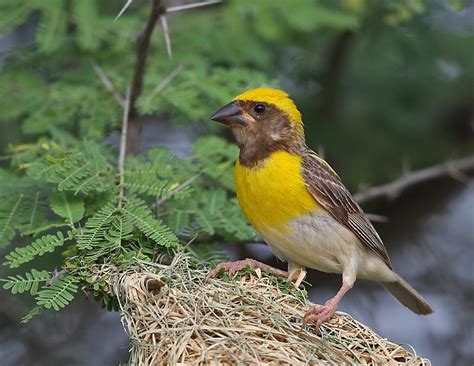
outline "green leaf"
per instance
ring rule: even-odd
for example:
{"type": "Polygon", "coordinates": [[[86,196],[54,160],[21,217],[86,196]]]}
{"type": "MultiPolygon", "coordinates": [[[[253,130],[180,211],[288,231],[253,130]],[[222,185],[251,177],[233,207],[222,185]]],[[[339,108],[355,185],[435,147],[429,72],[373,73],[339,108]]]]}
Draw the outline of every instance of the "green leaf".
{"type": "Polygon", "coordinates": [[[86,50],[96,50],[100,44],[100,40],[97,33],[98,23],[98,19],[97,8],[99,3],[94,0],[82,0],[73,2],[73,9],[76,23],[78,27],[78,42],[81,47],[86,50]]]}
{"type": "Polygon", "coordinates": [[[176,248],[179,246],[179,242],[175,234],[171,230],[171,229],[159,220],[154,219],[150,210],[142,200],[136,199],[131,199],[123,208],[124,213],[131,219],[141,232],[161,246],[169,248],[176,248]]]}
{"type": "Polygon", "coordinates": [[[12,294],[23,293],[28,290],[32,296],[37,293],[39,284],[44,283],[51,277],[47,271],[39,271],[33,268],[30,272],[26,272],[24,276],[19,275],[15,276],[10,276],[6,279],[0,280],[4,282],[3,288],[10,290],[12,294]]]}
{"type": "Polygon", "coordinates": [[[22,192],[15,201],[12,207],[0,217],[0,247],[3,247],[9,244],[10,240],[14,237],[15,233],[15,229],[12,224],[14,220],[21,203],[25,196],[22,192]]]}
{"type": "Polygon", "coordinates": [[[37,40],[40,50],[47,53],[53,52],[62,46],[63,41],[67,24],[67,16],[64,11],[64,0],[48,0],[49,4],[45,4],[41,20],[38,26],[37,36],[37,40]]]}
{"type": "Polygon", "coordinates": [[[69,231],[65,237],[62,232],[58,232],[54,235],[46,235],[23,247],[16,248],[5,256],[5,260],[4,265],[7,265],[11,268],[16,268],[23,264],[28,262],[39,256],[53,252],[58,247],[63,245],[68,240],[73,238],[75,232],[69,231]]]}
{"type": "Polygon", "coordinates": [[[51,208],[56,214],[65,219],[68,224],[72,226],[76,222],[82,219],[84,215],[85,210],[84,206],[84,202],[78,197],[69,192],[53,192],[50,198],[51,208]]]}
{"type": "Polygon", "coordinates": [[[79,249],[93,249],[94,246],[99,246],[105,239],[106,232],[111,228],[113,217],[117,210],[114,202],[110,202],[102,208],[88,220],[81,233],[78,239],[77,243],[79,249]]]}
{"type": "Polygon", "coordinates": [[[26,314],[26,315],[22,317],[21,322],[21,323],[25,324],[32,320],[34,317],[44,312],[45,310],[45,308],[41,306],[36,306],[31,310],[26,314]]]}
{"type": "Polygon", "coordinates": [[[38,293],[36,297],[37,305],[47,309],[53,309],[57,311],[66,306],[73,300],[74,296],[78,290],[78,279],[71,275],[66,274],[56,279],[53,283],[51,287],[43,287],[38,293]]]}

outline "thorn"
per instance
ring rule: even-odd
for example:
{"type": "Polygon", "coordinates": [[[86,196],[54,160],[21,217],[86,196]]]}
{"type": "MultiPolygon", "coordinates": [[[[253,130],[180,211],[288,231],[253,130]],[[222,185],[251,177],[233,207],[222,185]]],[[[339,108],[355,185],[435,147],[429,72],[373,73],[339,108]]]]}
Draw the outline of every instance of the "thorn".
{"type": "Polygon", "coordinates": [[[172,80],[180,73],[182,69],[182,65],[178,65],[175,69],[160,82],[154,89],[151,94],[150,93],[149,99],[151,99],[157,94],[163,91],[172,80]]]}
{"type": "Polygon", "coordinates": [[[190,4],[170,7],[166,9],[166,12],[175,12],[192,9],[195,8],[206,6],[217,4],[222,2],[222,0],[212,0],[210,1],[198,2],[190,4]]]}
{"type": "Polygon", "coordinates": [[[131,4],[133,0],[127,0],[126,4],[124,5],[114,20],[114,22],[118,20],[118,19],[125,11],[130,5],[131,4]]]}
{"type": "Polygon", "coordinates": [[[117,91],[115,86],[113,83],[100,66],[94,62],[93,64],[93,68],[95,72],[105,87],[107,91],[115,93],[114,94],[114,96],[118,104],[119,104],[123,109],[125,105],[125,101],[122,95],[117,91]]]}
{"type": "Polygon", "coordinates": [[[171,60],[172,58],[171,40],[170,38],[168,25],[166,16],[162,14],[161,16],[160,14],[160,19],[162,26],[163,29],[166,46],[167,51],[169,59],[171,60]]]}

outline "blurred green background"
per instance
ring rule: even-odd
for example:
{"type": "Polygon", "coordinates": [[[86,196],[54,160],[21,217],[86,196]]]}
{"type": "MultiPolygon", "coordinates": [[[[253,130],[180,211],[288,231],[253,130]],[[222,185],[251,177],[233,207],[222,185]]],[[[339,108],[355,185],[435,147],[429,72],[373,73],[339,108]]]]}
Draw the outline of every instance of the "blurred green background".
{"type": "MultiPolygon", "coordinates": [[[[201,134],[211,133],[229,137],[228,131],[207,121],[210,114],[245,89],[266,85],[282,88],[289,92],[303,113],[308,145],[328,159],[353,192],[363,186],[385,183],[409,170],[472,154],[474,149],[474,1],[422,0],[381,1],[369,0],[321,0],[273,1],[228,0],[221,3],[165,14],[171,43],[167,46],[162,21],[153,34],[143,90],[136,103],[138,134],[135,151],[143,151],[152,145],[166,144],[185,156],[191,141],[201,134]],[[171,72],[176,77],[162,90],[155,89],[171,72]]],[[[114,21],[125,1],[73,0],[25,0],[20,3],[0,0],[0,148],[3,167],[9,167],[9,155],[24,143],[51,139],[66,148],[85,138],[115,145],[121,122],[121,111],[112,93],[106,90],[97,70],[108,76],[116,91],[123,93],[133,75],[136,59],[136,43],[150,12],[150,1],[135,0],[119,19],[114,21]]],[[[387,215],[392,222],[407,214],[396,209],[431,206],[433,211],[419,212],[427,221],[432,212],[445,212],[454,194],[466,194],[462,186],[443,181],[433,188],[422,188],[405,203],[398,201],[390,205],[374,205],[375,210],[387,215]],[[426,202],[443,198],[445,205],[433,206],[426,202]]],[[[463,205],[465,224],[448,235],[456,235],[464,229],[459,245],[468,250],[473,244],[473,207],[463,205]]],[[[18,315],[10,306],[2,321],[9,333],[0,336],[3,343],[27,331],[15,322],[18,315]]],[[[81,345],[69,352],[67,360],[79,364],[115,364],[116,354],[97,363],[93,361],[97,354],[81,357],[81,345]]],[[[439,364],[472,360],[474,352],[452,346],[452,350],[439,364]]],[[[11,365],[31,364],[29,346],[18,347],[18,358],[12,358],[11,365]]],[[[438,356],[436,349],[444,337],[422,346],[423,354],[438,356]]],[[[117,340],[110,347],[126,346],[126,337],[114,327],[114,335],[106,336],[117,340]]],[[[90,303],[81,310],[100,318],[105,316],[90,303]]],[[[193,1],[169,0],[162,3],[170,9],[193,1]]],[[[2,304],[12,304],[18,301],[2,290],[2,304]]],[[[37,364],[62,363],[43,354],[37,364]]],[[[435,320],[427,331],[434,332],[445,323],[435,320]]],[[[68,313],[58,323],[70,321],[72,309],[68,313]]],[[[458,306],[467,309],[472,302],[472,298],[458,306]]],[[[78,341],[65,335],[67,345],[78,341]]],[[[402,231],[410,227],[404,224],[394,231],[402,231]]],[[[423,278],[437,266],[435,261],[423,278]]],[[[126,348],[119,358],[126,360],[126,348]]],[[[400,250],[393,244],[391,254],[400,250]]],[[[418,239],[414,228],[412,242],[418,239]]],[[[473,197],[472,188],[466,200],[473,197]]],[[[74,309],[80,314],[81,305],[74,309]]]]}

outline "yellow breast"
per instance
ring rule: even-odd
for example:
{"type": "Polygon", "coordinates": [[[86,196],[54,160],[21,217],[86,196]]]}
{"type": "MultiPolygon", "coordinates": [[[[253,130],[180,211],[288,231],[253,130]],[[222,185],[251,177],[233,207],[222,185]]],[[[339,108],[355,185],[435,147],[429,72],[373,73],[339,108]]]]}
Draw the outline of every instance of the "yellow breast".
{"type": "Polygon", "coordinates": [[[301,157],[283,151],[279,151],[274,153],[255,167],[249,168],[241,165],[237,161],[235,172],[236,193],[241,208],[249,221],[257,231],[263,233],[271,229],[284,230],[286,223],[293,219],[318,210],[319,205],[307,190],[301,171],[301,157]]]}

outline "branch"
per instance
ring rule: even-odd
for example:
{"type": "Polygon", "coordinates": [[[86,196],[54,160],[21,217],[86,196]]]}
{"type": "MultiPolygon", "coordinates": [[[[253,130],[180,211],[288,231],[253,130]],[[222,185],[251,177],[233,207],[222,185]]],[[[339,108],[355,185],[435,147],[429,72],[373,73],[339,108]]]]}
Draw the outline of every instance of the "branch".
{"type": "Polygon", "coordinates": [[[397,197],[406,189],[421,183],[443,177],[451,177],[461,181],[465,182],[467,177],[462,173],[474,170],[474,155],[460,159],[446,162],[406,174],[395,180],[385,184],[364,189],[354,194],[354,198],[360,205],[379,198],[393,199],[397,197]]]}
{"type": "Polygon", "coordinates": [[[57,279],[62,276],[70,272],[69,271],[68,269],[63,269],[59,271],[58,272],[56,268],[54,271],[52,271],[50,279],[47,281],[45,286],[47,287],[51,287],[56,280],[57,279]]]}
{"type": "Polygon", "coordinates": [[[144,73],[145,73],[146,65],[151,37],[157,22],[161,14],[165,12],[165,8],[161,5],[161,0],[152,0],[152,9],[144,30],[138,39],[138,44],[136,56],[137,57],[136,62],[134,75],[131,88],[130,113],[130,117],[134,118],[137,113],[135,106],[136,100],[140,95],[142,90],[144,73]]]}

